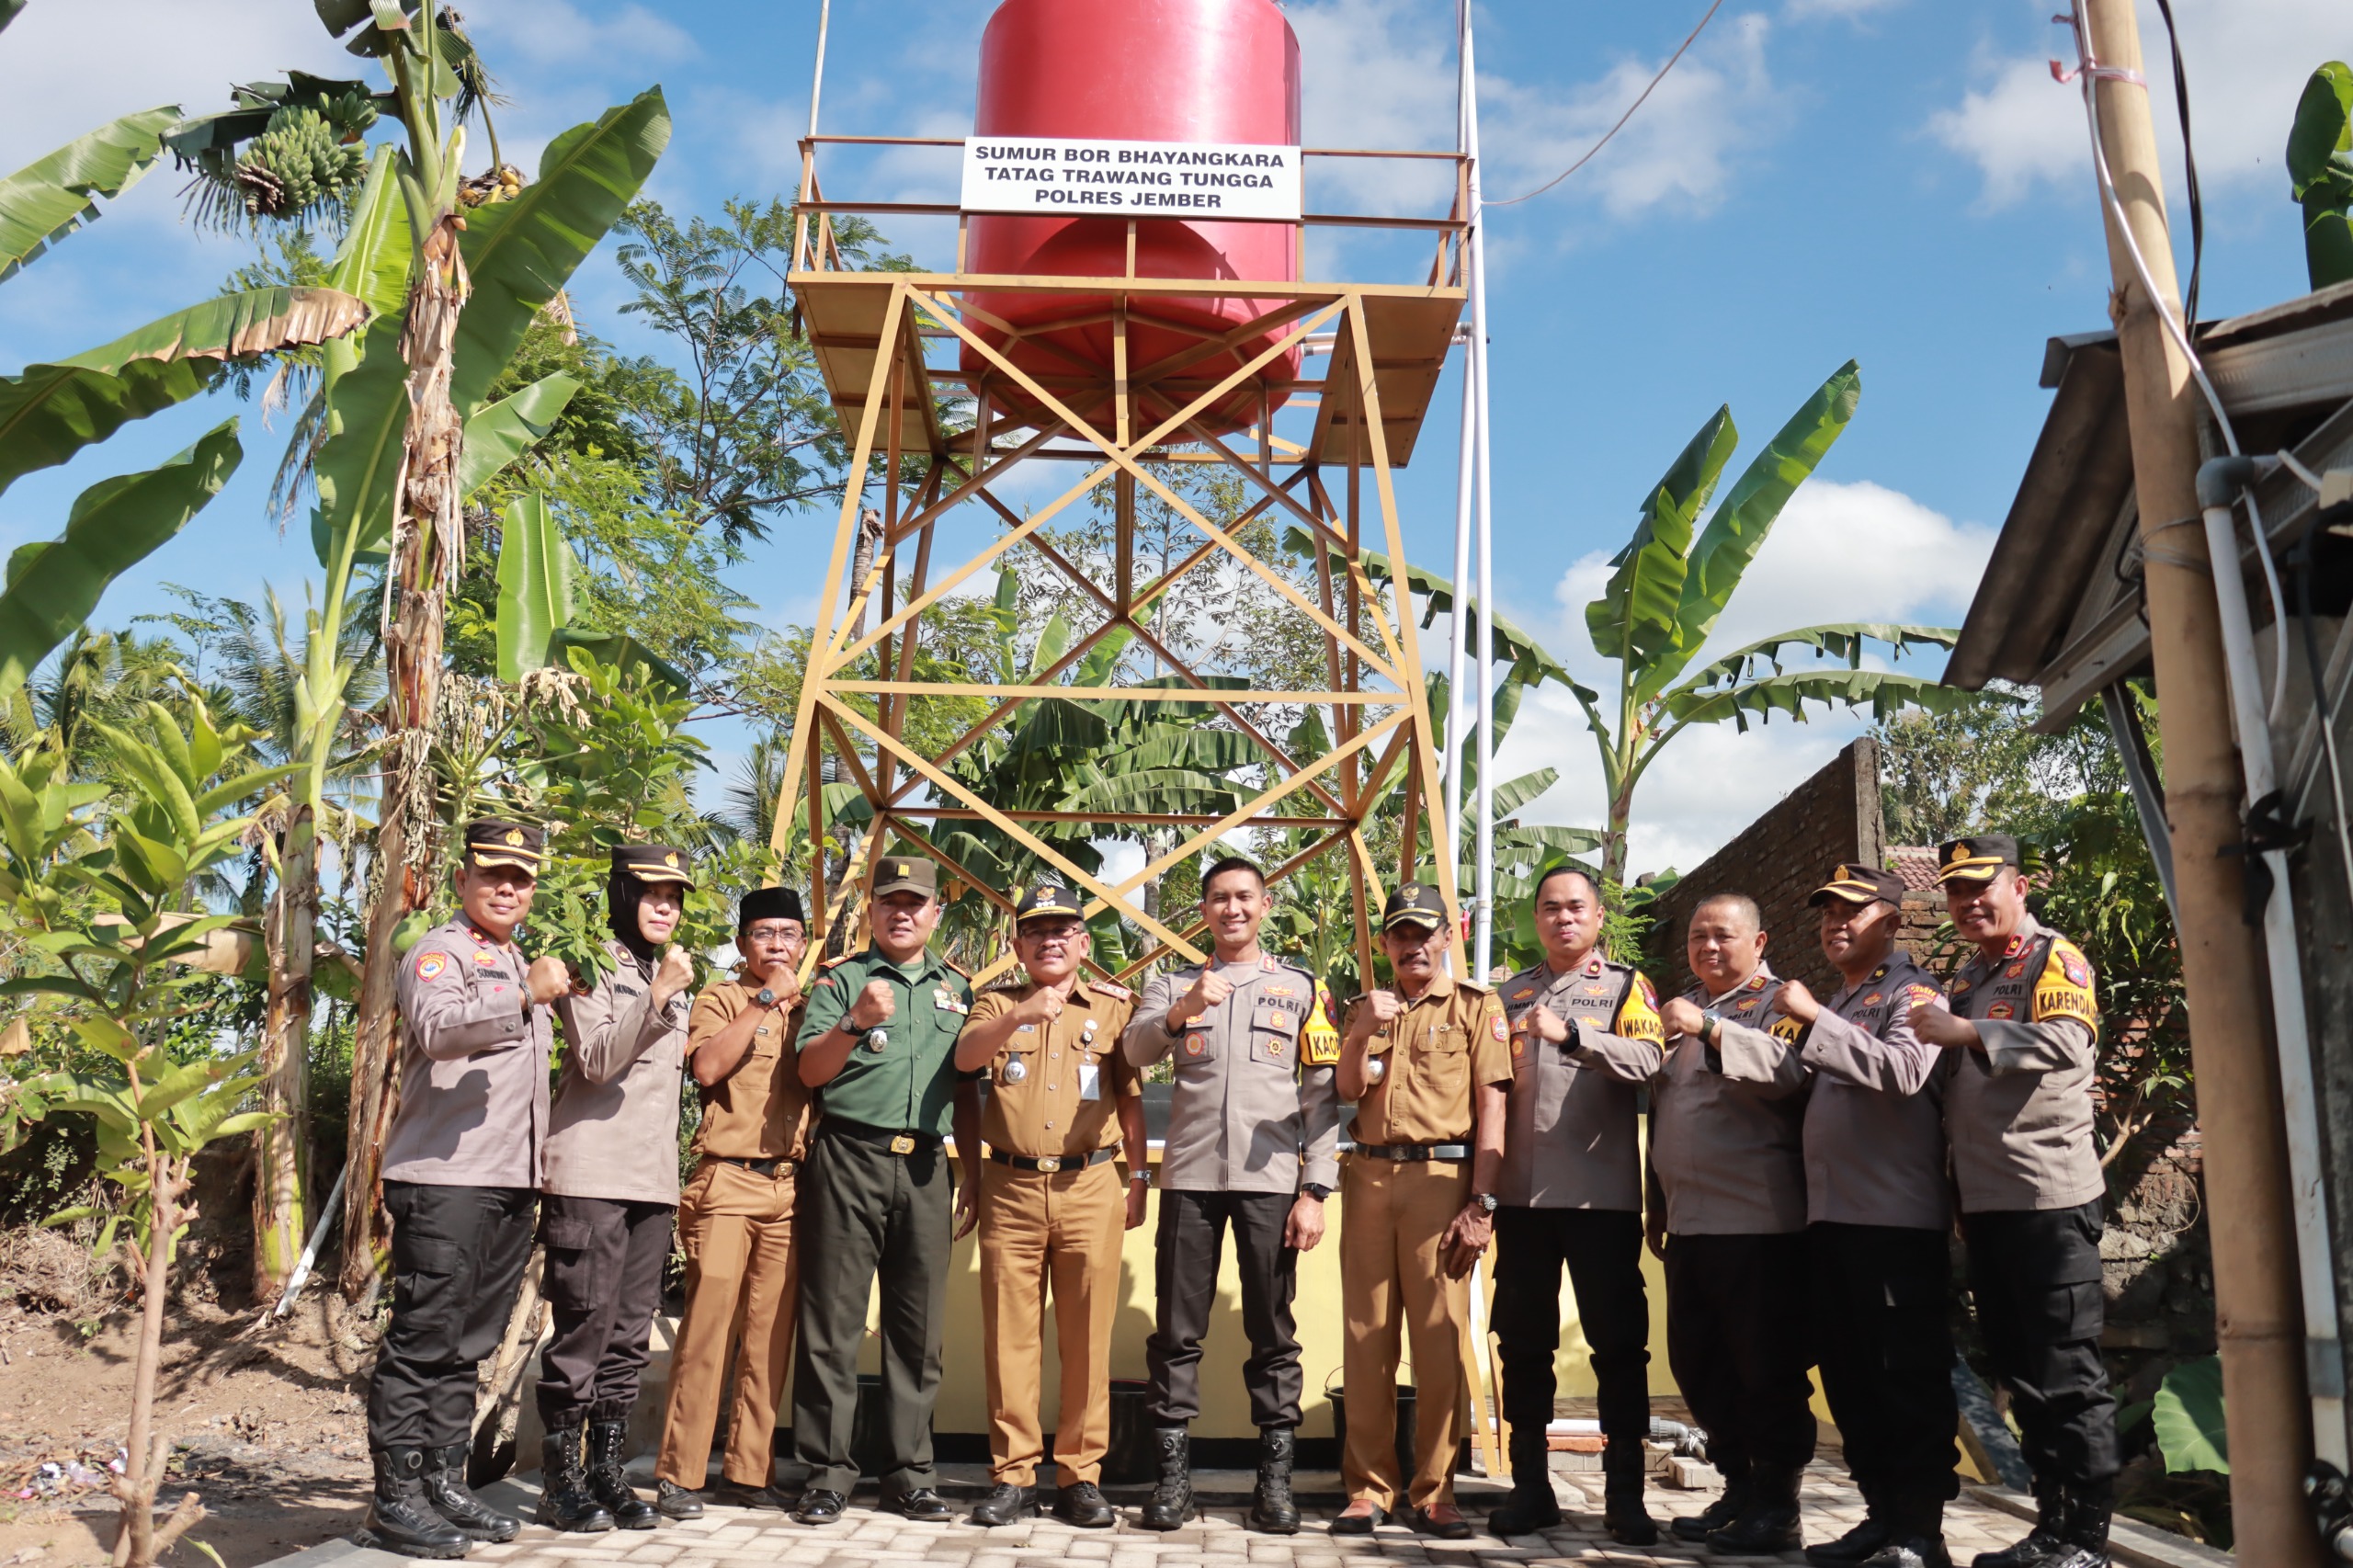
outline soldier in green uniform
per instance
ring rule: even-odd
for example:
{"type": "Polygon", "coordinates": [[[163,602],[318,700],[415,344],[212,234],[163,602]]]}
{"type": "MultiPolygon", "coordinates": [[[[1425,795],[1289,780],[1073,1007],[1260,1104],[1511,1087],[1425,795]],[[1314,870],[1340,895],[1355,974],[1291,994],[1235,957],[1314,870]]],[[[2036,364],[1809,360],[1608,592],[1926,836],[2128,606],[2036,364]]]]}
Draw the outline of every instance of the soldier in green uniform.
{"type": "Polygon", "coordinates": [[[816,1526],[840,1518],[859,1471],[850,1452],[857,1396],[856,1372],[870,1290],[880,1277],[885,1460],[881,1475],[881,1506],[917,1521],[947,1522],[952,1512],[937,1490],[930,1425],[938,1387],[951,1233],[951,1173],[942,1141],[964,1119],[978,1133],[978,1089],[959,1083],[953,1048],[972,1006],[966,976],[927,949],[942,912],[934,867],[923,858],[890,857],[880,866],[871,914],[872,946],[828,966],[813,985],[798,1049],[799,1076],[817,1094],[822,1114],[804,1168],[804,1267],[793,1397],[793,1447],[811,1475],[794,1518],[816,1526]]]}

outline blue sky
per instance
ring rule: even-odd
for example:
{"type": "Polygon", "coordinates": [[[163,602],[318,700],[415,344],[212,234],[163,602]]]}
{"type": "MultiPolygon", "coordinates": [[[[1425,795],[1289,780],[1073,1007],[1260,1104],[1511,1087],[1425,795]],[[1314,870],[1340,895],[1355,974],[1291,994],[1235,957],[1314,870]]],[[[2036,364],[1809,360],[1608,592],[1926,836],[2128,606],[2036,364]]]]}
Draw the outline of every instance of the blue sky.
{"type": "MultiPolygon", "coordinates": [[[[1503,610],[1579,665],[1582,610],[1656,474],[1719,403],[1760,439],[1843,359],[1860,360],[1865,388],[1859,418],[1775,533],[1721,631],[1727,640],[1819,619],[1959,621],[2048,403],[2036,383],[2045,337],[2104,324],[2107,270],[2078,99],[2043,63],[2067,44],[2048,0],[1728,0],[1701,40],[1607,152],[1554,192],[1491,217],[1497,591],[1503,610]]],[[[807,109],[816,0],[683,0],[661,7],[589,0],[478,0],[461,8],[514,104],[500,119],[510,159],[530,167],[549,137],[658,81],[678,128],[652,188],[676,211],[711,210],[725,197],[790,194],[807,109]]],[[[0,41],[0,168],[14,168],[108,117],[160,102],[222,108],[226,84],[292,68],[347,72],[303,0],[35,0],[0,41]]],[[[2315,63],[2353,54],[2353,8],[2340,0],[2178,0],[2206,195],[2205,313],[2248,310],[2303,290],[2302,251],[2279,155],[2297,90],[2315,63]]],[[[1704,1],[1488,0],[1478,11],[1490,199],[1517,195],[1563,169],[1617,116],[1705,8],[1704,1]]],[[[163,172],[0,291],[0,366],[75,351],[211,290],[245,248],[180,223],[176,178],[163,172]]],[[[1303,42],[1310,143],[1415,148],[1452,144],[1451,0],[1293,0],[1285,7],[1303,42]]],[[[836,0],[824,108],[826,131],[960,135],[968,129],[983,0],[836,0]]],[[[1691,734],[1645,782],[1633,864],[1690,866],[1842,744],[1852,723],[1776,724],[1745,736],[1691,734]]],[[[247,408],[247,467],[216,505],[101,607],[105,622],[166,607],[165,582],[253,597],[267,583],[298,599],[313,563],[302,527],[281,540],[260,503],[281,441],[247,408]]],[[[233,410],[214,402],[176,412],[0,497],[0,548],[53,535],[83,485],[174,452],[233,410]]],[[[1589,823],[1600,801],[1590,745],[1565,701],[1527,709],[1505,764],[1560,766],[1564,779],[1537,815],[1589,823]]],[[[784,519],[738,579],[775,624],[810,618],[830,516],[784,519]]],[[[1443,570],[1451,549],[1452,378],[1403,491],[1409,553],[1443,570]]],[[[594,331],[635,347],[608,256],[585,267],[574,299],[594,331]]],[[[878,196],[947,193],[954,165],[878,164],[863,187],[878,196]]],[[[1405,199],[1388,183],[1316,186],[1311,206],[1376,211],[1405,199]]],[[[1313,269],[1383,276],[1379,247],[1350,244],[1311,253],[1313,269]]],[[[933,260],[944,233],[912,229],[892,238],[933,260]]],[[[2158,93],[2162,143],[2177,165],[2170,92],[2158,93]]],[[[2162,33],[2144,8],[2153,77],[2165,79],[2162,33]]]]}

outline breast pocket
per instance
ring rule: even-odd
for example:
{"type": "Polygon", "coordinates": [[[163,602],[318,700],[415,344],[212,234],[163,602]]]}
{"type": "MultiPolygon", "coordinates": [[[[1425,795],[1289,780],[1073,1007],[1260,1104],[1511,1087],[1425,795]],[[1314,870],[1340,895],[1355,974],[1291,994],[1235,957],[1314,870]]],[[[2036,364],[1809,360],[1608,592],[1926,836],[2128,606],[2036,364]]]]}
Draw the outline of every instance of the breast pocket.
{"type": "Polygon", "coordinates": [[[1254,1062],[1289,1071],[1296,1066],[1300,1016],[1282,1008],[1262,1006],[1253,1008],[1250,1029],[1251,1055],[1254,1062]]]}
{"type": "Polygon", "coordinates": [[[1173,1059],[1180,1078],[1206,1076],[1219,1056],[1216,1034],[1201,1021],[1196,1020],[1193,1026],[1178,1035],[1173,1059]]]}
{"type": "Polygon", "coordinates": [[[1038,1063],[1038,1053],[1033,1036],[1015,1035],[1015,1045],[1006,1049],[994,1072],[993,1085],[998,1088],[1019,1089],[1033,1078],[1038,1063]]]}
{"type": "Polygon", "coordinates": [[[1469,1036],[1459,1027],[1446,1025],[1432,1029],[1424,1041],[1425,1065],[1433,1087],[1443,1095],[1451,1096],[1461,1093],[1467,1085],[1469,1074],[1469,1036]]]}

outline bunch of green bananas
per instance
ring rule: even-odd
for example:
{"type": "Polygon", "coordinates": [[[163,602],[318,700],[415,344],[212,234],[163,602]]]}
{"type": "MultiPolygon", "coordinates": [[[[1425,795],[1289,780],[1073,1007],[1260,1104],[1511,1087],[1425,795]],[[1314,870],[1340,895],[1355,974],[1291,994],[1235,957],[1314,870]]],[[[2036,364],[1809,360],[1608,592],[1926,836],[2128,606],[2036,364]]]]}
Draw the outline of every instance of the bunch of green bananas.
{"type": "Polygon", "coordinates": [[[378,115],[374,104],[358,93],[348,93],[338,98],[321,98],[316,104],[279,108],[237,161],[234,178],[243,192],[245,210],[256,217],[281,218],[341,199],[365,180],[369,154],[360,139],[378,115]]]}

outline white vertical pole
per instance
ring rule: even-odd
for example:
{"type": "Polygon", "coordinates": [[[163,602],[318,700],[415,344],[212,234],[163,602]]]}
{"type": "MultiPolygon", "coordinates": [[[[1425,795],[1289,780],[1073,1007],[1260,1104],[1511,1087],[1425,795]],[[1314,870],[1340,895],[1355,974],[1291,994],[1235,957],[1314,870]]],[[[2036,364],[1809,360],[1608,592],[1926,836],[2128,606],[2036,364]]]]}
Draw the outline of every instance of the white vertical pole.
{"type": "MultiPolygon", "coordinates": [[[[1441,833],[1432,833],[1434,851],[1458,869],[1457,882],[1461,883],[1463,718],[1472,709],[1465,699],[1468,603],[1471,584],[1477,413],[1473,364],[1476,351],[1473,340],[1466,337],[1462,370],[1462,397],[1456,522],[1451,582],[1455,590],[1450,622],[1448,698],[1441,759],[1445,790],[1441,833]]],[[[1458,84],[1458,151],[1467,153],[1469,138],[1469,85],[1466,74],[1458,84]]],[[[1458,0],[1458,27],[1464,25],[1467,0],[1458,0]]],[[[1455,949],[1449,948],[1449,969],[1455,970],[1455,949]]],[[[1463,260],[1468,274],[1467,249],[1463,260]]]]}
{"type": "Polygon", "coordinates": [[[1470,281],[1473,351],[1465,364],[1472,378],[1475,418],[1479,641],[1476,655],[1479,672],[1477,710],[1474,717],[1477,737],[1476,901],[1474,914],[1472,978],[1483,983],[1492,966],[1494,899],[1493,706],[1495,646],[1493,627],[1491,434],[1487,368],[1488,339],[1479,129],[1471,0],[1460,0],[1461,42],[1465,149],[1469,156],[1470,281]]]}
{"type": "Polygon", "coordinates": [[[818,133],[819,113],[830,13],[830,0],[821,0],[819,34],[816,47],[808,134],[813,137],[818,133]]]}

